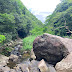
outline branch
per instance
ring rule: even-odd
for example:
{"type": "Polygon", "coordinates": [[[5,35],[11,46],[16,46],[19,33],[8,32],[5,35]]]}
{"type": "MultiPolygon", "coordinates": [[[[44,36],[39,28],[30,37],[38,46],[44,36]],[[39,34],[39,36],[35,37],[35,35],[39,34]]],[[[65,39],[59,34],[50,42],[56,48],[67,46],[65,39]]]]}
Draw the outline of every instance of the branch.
{"type": "Polygon", "coordinates": [[[54,30],[65,27],[66,26],[61,26],[63,27],[58,27],[54,29],[54,30]]]}
{"type": "Polygon", "coordinates": [[[65,26],[65,28],[69,31],[66,33],[71,33],[72,35],[72,31],[70,31],[68,26],[66,26],[66,19],[64,24],[65,26]]]}
{"type": "Polygon", "coordinates": [[[65,33],[71,33],[72,35],[72,31],[70,31],[68,26],[66,26],[66,21],[64,17],[63,17],[65,21],[64,26],[55,28],[54,30],[65,27],[65,28],[69,31],[65,33]]]}

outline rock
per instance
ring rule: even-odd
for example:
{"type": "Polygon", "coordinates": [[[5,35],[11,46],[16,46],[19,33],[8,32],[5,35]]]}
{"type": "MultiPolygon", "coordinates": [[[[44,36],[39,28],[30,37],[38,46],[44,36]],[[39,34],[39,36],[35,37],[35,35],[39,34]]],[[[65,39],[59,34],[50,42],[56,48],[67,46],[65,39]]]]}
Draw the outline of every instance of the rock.
{"type": "Polygon", "coordinates": [[[18,51],[14,50],[10,53],[16,55],[18,56],[22,54],[18,51]]]}
{"type": "Polygon", "coordinates": [[[28,72],[28,65],[24,64],[18,64],[15,68],[16,72],[28,72]]]}
{"type": "Polygon", "coordinates": [[[22,47],[23,45],[23,41],[19,41],[18,45],[19,43],[22,47]]]}
{"type": "Polygon", "coordinates": [[[55,35],[47,34],[47,33],[43,34],[42,36],[39,36],[34,40],[34,42],[33,42],[33,51],[34,51],[37,60],[40,60],[43,59],[48,62],[49,64],[52,64],[55,65],[57,62],[61,61],[65,57],[70,53],[70,51],[72,51],[72,44],[71,43],[72,43],[72,39],[71,40],[70,39],[62,38],[63,37],[55,36],[55,35]],[[70,45],[68,46],[68,44],[70,45]],[[69,42],[69,41],[71,41],[69,42]],[[69,43],[67,44],[67,43],[69,43]],[[70,42],[71,42],[71,43],[70,42]]]}
{"type": "Polygon", "coordinates": [[[32,62],[28,61],[22,63],[23,65],[23,63],[27,65],[25,66],[27,67],[23,68],[29,72],[39,72],[38,65],[39,61],[34,60],[30,61],[32,62]]]}
{"type": "Polygon", "coordinates": [[[20,62],[19,61],[18,56],[11,54],[11,57],[10,55],[8,62],[10,63],[7,63],[7,65],[8,67],[12,68],[16,66],[16,63],[20,62]]]}
{"type": "Polygon", "coordinates": [[[13,69],[11,69],[10,72],[17,72],[13,69]]]}
{"type": "Polygon", "coordinates": [[[10,72],[10,68],[6,66],[2,67],[0,67],[0,72],[10,72]]]}
{"type": "Polygon", "coordinates": [[[17,45],[16,47],[15,45],[15,50],[17,51],[21,51],[22,46],[21,45],[17,45]]]}
{"type": "Polygon", "coordinates": [[[0,72],[4,72],[1,68],[0,71],[0,72]]]}
{"type": "Polygon", "coordinates": [[[3,55],[0,54],[0,66],[4,66],[7,65],[9,57],[7,57],[3,55]]]}
{"type": "MultiPolygon", "coordinates": [[[[38,67],[39,61],[33,60],[31,62],[29,61],[30,62],[26,61],[28,62],[26,63],[17,64],[14,68],[13,71],[20,72],[40,72],[39,68],[38,67]]],[[[56,72],[52,66],[51,65],[47,65],[47,62],[46,64],[47,66],[50,70],[50,72],[56,72]]],[[[42,65],[43,65],[43,64],[42,63],[42,65]]],[[[12,70],[11,69],[11,71],[12,71],[12,70]]]]}
{"type": "Polygon", "coordinates": [[[13,43],[9,43],[5,46],[10,46],[11,48],[12,44],[13,43]]]}
{"type": "Polygon", "coordinates": [[[31,59],[35,60],[36,58],[36,57],[33,51],[33,47],[31,50],[30,57],[31,59]]]}
{"type": "Polygon", "coordinates": [[[55,67],[57,72],[72,72],[72,51],[66,58],[61,61],[57,63],[55,67]]]}
{"type": "Polygon", "coordinates": [[[41,61],[32,60],[28,66],[28,68],[30,72],[40,72],[41,65],[45,66],[46,68],[48,68],[49,72],[56,72],[55,68],[53,67],[53,65],[51,65],[45,62],[43,63],[43,61],[42,62],[41,61]],[[45,65],[44,64],[45,63],[45,65]],[[43,64],[42,64],[43,63],[43,64]]]}
{"type": "Polygon", "coordinates": [[[43,59],[39,62],[38,67],[39,68],[41,72],[50,72],[49,69],[46,64],[44,60],[43,59]]]}
{"type": "Polygon", "coordinates": [[[23,40],[19,39],[21,40],[18,40],[14,41],[14,46],[21,45],[19,46],[23,46],[23,40]]]}
{"type": "Polygon", "coordinates": [[[29,71],[32,72],[39,72],[38,64],[39,62],[40,61],[32,60],[30,64],[28,66],[29,71]]]}
{"type": "Polygon", "coordinates": [[[51,65],[48,66],[50,72],[56,72],[55,68],[51,65]]]}
{"type": "Polygon", "coordinates": [[[13,48],[15,49],[10,53],[16,55],[18,56],[21,55],[21,50],[22,46],[21,45],[17,45],[13,48]]]}
{"type": "Polygon", "coordinates": [[[18,61],[18,56],[11,54],[9,58],[10,61],[17,63],[18,61]]]}
{"type": "Polygon", "coordinates": [[[28,52],[29,51],[24,51],[23,54],[27,54],[28,52]]]}

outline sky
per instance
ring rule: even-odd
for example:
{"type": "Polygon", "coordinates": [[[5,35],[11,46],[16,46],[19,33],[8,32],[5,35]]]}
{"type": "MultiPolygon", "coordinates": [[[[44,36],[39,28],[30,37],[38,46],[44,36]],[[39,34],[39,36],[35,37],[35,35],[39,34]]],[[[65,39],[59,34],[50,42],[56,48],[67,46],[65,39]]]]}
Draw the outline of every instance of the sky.
{"type": "Polygon", "coordinates": [[[49,14],[53,14],[52,13],[55,9],[58,3],[59,5],[60,1],[61,0],[21,0],[28,10],[33,14],[40,20],[44,23],[46,16],[51,15],[49,14]]]}

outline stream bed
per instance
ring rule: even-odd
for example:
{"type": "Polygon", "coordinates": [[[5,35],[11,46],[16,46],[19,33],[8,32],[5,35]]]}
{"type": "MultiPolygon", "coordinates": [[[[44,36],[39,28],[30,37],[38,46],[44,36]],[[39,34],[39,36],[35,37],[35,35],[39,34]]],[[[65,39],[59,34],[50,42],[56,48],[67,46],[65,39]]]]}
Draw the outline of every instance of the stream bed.
{"type": "Polygon", "coordinates": [[[27,54],[23,54],[21,58],[19,58],[17,63],[16,63],[12,61],[10,59],[8,64],[7,62],[7,66],[11,68],[12,69],[18,64],[29,64],[30,63],[29,58],[30,60],[30,53],[25,53],[27,54]]]}

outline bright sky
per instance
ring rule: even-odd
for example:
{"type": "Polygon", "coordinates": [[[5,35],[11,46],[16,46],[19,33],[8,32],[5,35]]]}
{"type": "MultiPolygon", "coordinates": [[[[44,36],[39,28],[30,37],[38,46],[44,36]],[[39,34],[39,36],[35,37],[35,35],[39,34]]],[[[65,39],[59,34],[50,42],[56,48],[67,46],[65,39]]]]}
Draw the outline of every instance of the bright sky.
{"type": "Polygon", "coordinates": [[[46,16],[50,15],[54,10],[56,7],[56,5],[60,3],[60,0],[21,0],[28,10],[32,13],[40,20],[43,22],[45,21],[46,16]]]}

